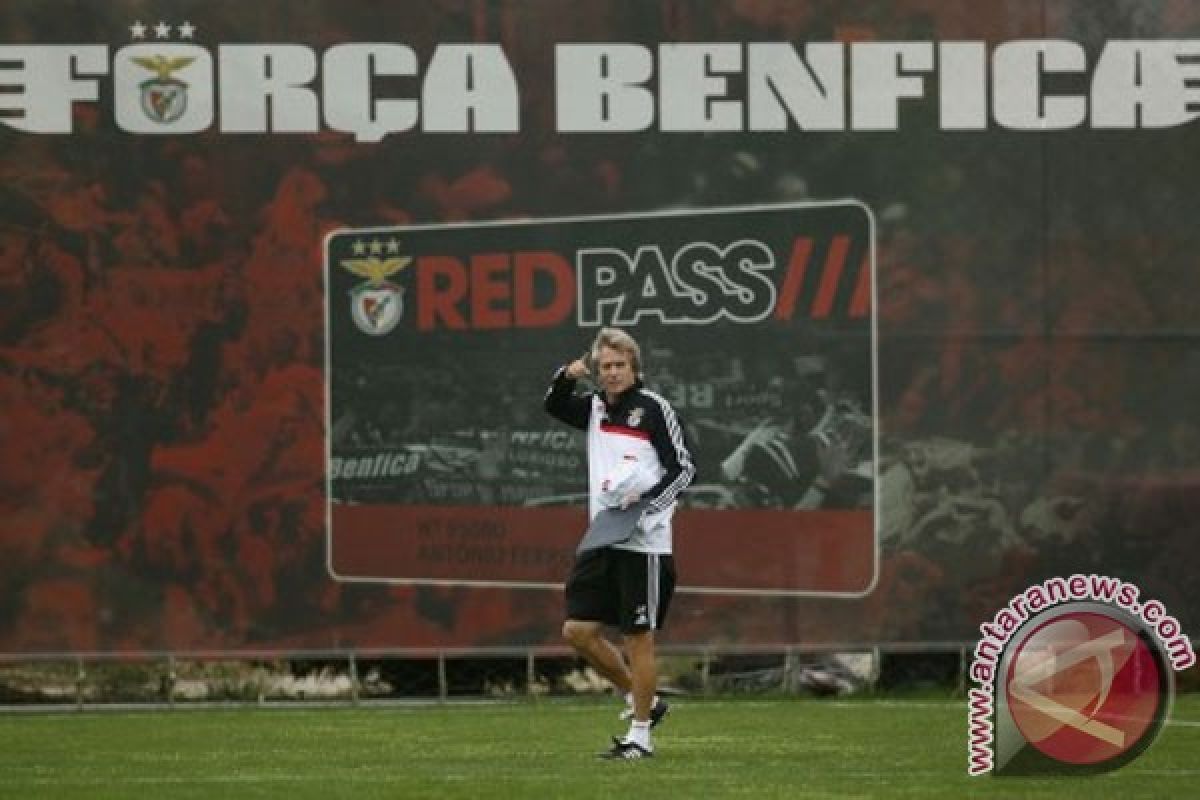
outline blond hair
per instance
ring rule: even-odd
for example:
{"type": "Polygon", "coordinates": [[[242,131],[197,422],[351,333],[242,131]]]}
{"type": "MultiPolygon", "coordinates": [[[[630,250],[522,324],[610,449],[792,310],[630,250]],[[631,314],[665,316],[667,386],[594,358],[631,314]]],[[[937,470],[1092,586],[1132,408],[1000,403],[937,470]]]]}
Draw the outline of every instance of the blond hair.
{"type": "Polygon", "coordinates": [[[623,330],[618,328],[607,327],[601,329],[594,340],[590,353],[592,362],[598,362],[599,350],[603,347],[608,347],[624,354],[629,358],[635,375],[641,375],[642,370],[640,346],[632,336],[623,330]]]}

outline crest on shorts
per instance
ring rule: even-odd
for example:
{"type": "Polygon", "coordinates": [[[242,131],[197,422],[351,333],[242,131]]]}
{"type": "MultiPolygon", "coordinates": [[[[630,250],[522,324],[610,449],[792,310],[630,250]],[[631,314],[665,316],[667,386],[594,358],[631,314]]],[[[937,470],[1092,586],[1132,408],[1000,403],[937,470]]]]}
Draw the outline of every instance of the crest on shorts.
{"type": "Polygon", "coordinates": [[[627,417],[627,426],[633,428],[638,427],[644,416],[644,409],[640,408],[634,408],[627,417]]]}
{"type": "Polygon", "coordinates": [[[186,67],[195,61],[195,57],[180,57],[172,58],[158,54],[151,57],[133,57],[133,62],[154,73],[156,77],[148,79],[140,84],[141,93],[140,100],[142,110],[153,121],[163,124],[169,124],[181,118],[187,107],[188,84],[171,75],[175,72],[186,67]]]}
{"type": "Polygon", "coordinates": [[[396,257],[384,258],[371,256],[363,258],[341,260],[342,267],[367,280],[350,290],[352,318],[359,330],[368,335],[379,336],[389,333],[396,327],[403,315],[404,305],[404,288],[388,280],[389,276],[408,266],[412,259],[408,257],[396,257]]]}

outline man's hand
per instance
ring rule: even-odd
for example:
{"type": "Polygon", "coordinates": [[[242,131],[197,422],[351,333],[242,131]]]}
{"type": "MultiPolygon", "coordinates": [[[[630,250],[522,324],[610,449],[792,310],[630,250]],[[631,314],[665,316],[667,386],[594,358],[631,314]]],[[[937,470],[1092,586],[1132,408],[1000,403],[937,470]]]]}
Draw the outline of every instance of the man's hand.
{"type": "Polygon", "coordinates": [[[568,364],[565,375],[572,380],[577,380],[581,378],[590,376],[590,370],[586,362],[586,354],[568,364]]]}
{"type": "Polygon", "coordinates": [[[620,509],[624,510],[635,504],[640,500],[641,496],[640,492],[633,491],[623,497],[620,503],[620,509]]]}

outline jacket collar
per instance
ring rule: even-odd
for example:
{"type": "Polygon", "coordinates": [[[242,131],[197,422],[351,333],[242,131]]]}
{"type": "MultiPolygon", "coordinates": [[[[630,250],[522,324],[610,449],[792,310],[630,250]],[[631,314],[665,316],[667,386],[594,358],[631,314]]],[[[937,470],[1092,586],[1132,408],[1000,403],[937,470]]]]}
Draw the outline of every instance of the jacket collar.
{"type": "Polygon", "coordinates": [[[598,392],[607,409],[611,409],[618,408],[625,404],[628,399],[639,390],[644,388],[644,383],[639,376],[632,385],[632,386],[619,394],[614,402],[609,402],[607,392],[602,389],[598,392]]]}

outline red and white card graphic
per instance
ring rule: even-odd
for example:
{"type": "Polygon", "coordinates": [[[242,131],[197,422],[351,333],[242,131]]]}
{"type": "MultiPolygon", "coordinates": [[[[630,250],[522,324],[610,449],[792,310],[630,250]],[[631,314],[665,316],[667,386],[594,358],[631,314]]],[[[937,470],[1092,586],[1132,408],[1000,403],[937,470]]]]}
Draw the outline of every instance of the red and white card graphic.
{"type": "Polygon", "coordinates": [[[874,222],[870,209],[855,200],[517,221],[338,230],[325,239],[329,571],[337,581],[557,589],[588,521],[583,508],[587,490],[584,443],[540,409],[552,371],[587,347],[602,325],[632,332],[643,346],[648,387],[664,396],[682,420],[698,461],[699,477],[682,495],[675,525],[682,592],[790,596],[863,597],[878,577],[875,269],[874,222]],[[838,465],[833,481],[821,472],[838,465]]]}

